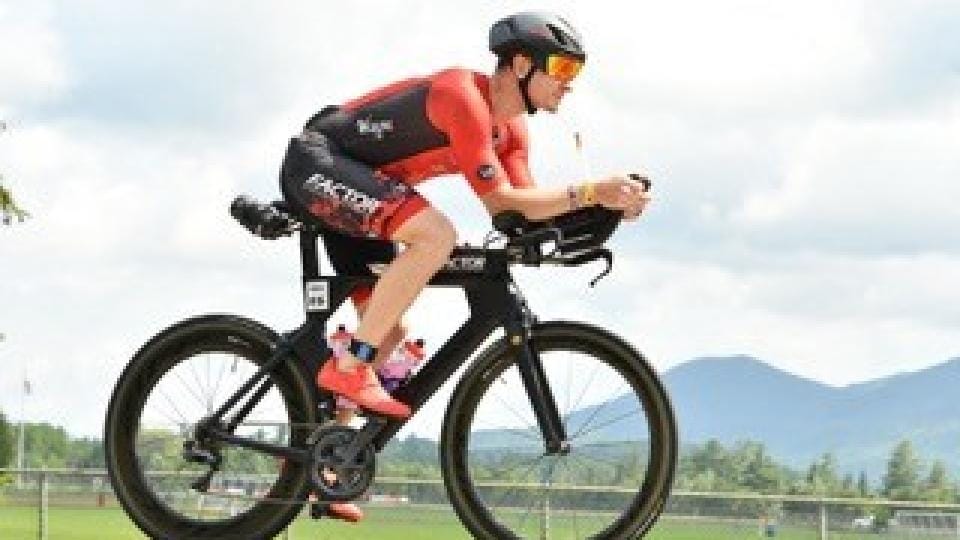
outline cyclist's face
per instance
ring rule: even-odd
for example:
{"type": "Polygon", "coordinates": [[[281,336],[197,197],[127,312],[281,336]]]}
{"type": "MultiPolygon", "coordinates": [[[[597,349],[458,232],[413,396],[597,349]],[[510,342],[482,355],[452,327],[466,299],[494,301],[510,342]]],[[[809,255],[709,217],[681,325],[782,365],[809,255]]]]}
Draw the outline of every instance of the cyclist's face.
{"type": "Polygon", "coordinates": [[[530,96],[535,106],[551,112],[556,112],[562,99],[571,89],[569,82],[565,82],[552,77],[538,68],[531,80],[530,87],[530,96]]]}

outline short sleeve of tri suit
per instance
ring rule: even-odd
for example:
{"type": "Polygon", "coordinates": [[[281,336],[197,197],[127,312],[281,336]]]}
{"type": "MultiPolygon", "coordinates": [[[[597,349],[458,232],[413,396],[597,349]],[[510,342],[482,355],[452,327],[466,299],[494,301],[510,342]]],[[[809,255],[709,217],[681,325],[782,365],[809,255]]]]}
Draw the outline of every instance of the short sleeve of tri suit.
{"type": "MultiPolygon", "coordinates": [[[[450,148],[459,168],[478,197],[482,197],[504,182],[509,182],[511,177],[495,150],[493,137],[494,124],[488,103],[473,80],[473,73],[463,70],[449,71],[434,79],[427,101],[427,114],[431,122],[449,138],[450,148]]],[[[518,154],[515,159],[521,159],[526,156],[518,154]]]]}
{"type": "Polygon", "coordinates": [[[518,117],[511,121],[507,127],[510,134],[506,150],[500,154],[501,162],[509,178],[511,185],[515,188],[528,188],[534,186],[534,181],[529,169],[529,147],[527,130],[522,118],[518,117]]]}

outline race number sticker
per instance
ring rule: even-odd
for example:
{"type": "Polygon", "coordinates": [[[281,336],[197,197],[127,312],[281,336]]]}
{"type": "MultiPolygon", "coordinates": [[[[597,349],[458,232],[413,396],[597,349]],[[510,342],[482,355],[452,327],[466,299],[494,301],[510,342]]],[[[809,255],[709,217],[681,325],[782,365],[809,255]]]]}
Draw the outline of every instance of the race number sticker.
{"type": "Polygon", "coordinates": [[[329,310],[330,301],[329,294],[329,283],[326,281],[309,281],[305,283],[305,294],[306,312],[326,311],[329,310]]]}

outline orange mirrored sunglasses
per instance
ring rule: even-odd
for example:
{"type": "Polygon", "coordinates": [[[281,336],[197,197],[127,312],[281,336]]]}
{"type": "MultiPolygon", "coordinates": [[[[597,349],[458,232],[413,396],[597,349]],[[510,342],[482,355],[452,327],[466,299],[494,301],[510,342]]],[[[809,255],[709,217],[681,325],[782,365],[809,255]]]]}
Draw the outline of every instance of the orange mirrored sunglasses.
{"type": "Polygon", "coordinates": [[[578,75],[584,64],[584,62],[570,56],[557,54],[553,54],[547,57],[546,66],[546,73],[557,80],[565,84],[570,82],[578,75]]]}

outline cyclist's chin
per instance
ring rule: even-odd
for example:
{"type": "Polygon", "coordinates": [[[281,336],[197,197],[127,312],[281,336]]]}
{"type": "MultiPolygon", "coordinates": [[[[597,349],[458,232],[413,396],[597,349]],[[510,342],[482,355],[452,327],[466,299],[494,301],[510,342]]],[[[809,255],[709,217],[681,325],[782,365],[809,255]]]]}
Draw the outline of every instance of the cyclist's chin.
{"type": "Polygon", "coordinates": [[[552,99],[541,107],[542,109],[551,113],[557,113],[560,107],[560,104],[562,100],[562,97],[556,97],[558,98],[552,99]]]}

